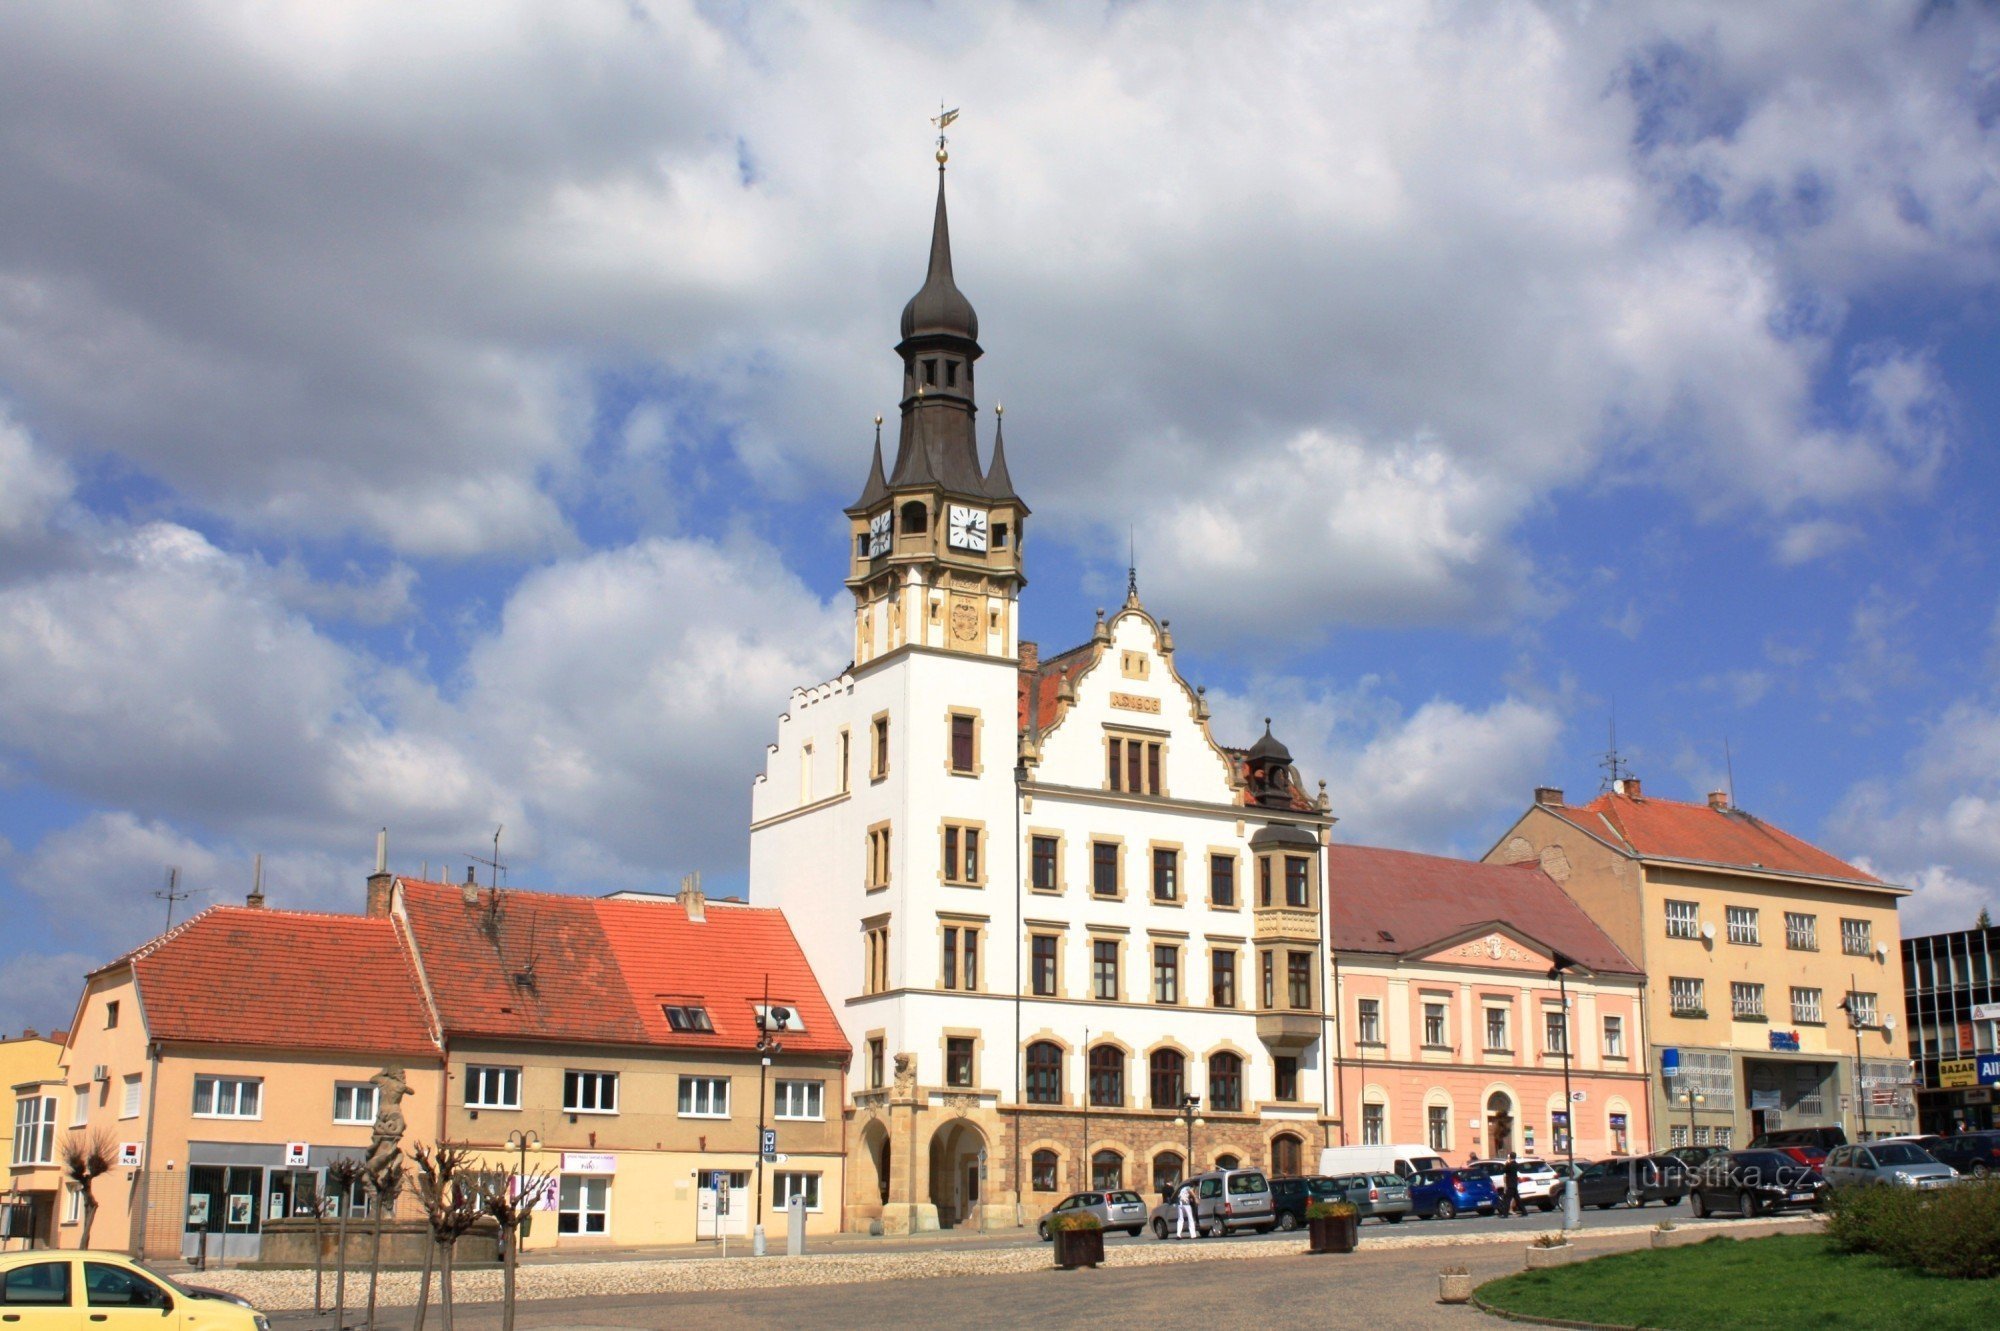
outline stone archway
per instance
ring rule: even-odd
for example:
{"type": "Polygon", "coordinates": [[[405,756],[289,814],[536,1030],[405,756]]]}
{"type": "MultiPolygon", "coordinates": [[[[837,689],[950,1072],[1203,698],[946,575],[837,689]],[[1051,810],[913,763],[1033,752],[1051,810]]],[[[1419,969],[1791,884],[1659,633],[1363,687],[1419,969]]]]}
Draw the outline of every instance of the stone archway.
{"type": "Polygon", "coordinates": [[[939,1228],[950,1228],[979,1223],[981,1204],[987,1192],[984,1170],[987,1141],[984,1132],[968,1121],[959,1118],[939,1128],[932,1136],[930,1150],[929,1196],[937,1209],[939,1228]]]}
{"type": "Polygon", "coordinates": [[[1513,1102],[1506,1092],[1496,1090],[1489,1095],[1487,1101],[1487,1134],[1486,1153],[1489,1158],[1501,1158],[1515,1149],[1514,1136],[1515,1119],[1513,1102]]]}
{"type": "Polygon", "coordinates": [[[892,1157],[892,1143],[886,1127],[879,1119],[868,1121],[859,1134],[861,1150],[854,1164],[855,1179],[851,1185],[851,1194],[860,1208],[873,1208],[877,1216],[889,1200],[892,1157]]]}

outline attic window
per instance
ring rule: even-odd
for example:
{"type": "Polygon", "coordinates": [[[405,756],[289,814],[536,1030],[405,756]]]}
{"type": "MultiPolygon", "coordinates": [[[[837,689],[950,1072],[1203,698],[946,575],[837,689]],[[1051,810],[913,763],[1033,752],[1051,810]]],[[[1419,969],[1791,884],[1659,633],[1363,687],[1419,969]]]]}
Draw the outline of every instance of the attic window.
{"type": "Polygon", "coordinates": [[[1393,943],[1395,940],[1393,934],[1385,930],[1378,930],[1378,940],[1385,943],[1393,943]]]}
{"type": "Polygon", "coordinates": [[[768,1007],[763,1003],[752,1004],[757,1017],[764,1018],[764,1030],[790,1032],[803,1032],[804,1022],[795,1004],[773,1002],[768,1007]]]}
{"type": "Polygon", "coordinates": [[[684,1005],[664,1004],[663,1011],[671,1029],[676,1032],[699,1033],[713,1033],[713,1027],[705,1008],[697,1005],[684,1005]]]}

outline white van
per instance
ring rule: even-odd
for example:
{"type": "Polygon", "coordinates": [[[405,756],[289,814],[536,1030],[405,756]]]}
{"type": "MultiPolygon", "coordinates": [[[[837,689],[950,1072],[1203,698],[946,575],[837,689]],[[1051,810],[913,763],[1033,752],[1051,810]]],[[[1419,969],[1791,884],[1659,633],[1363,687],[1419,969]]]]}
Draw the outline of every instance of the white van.
{"type": "Polygon", "coordinates": [[[1408,1178],[1422,1171],[1449,1168],[1448,1164],[1435,1150],[1422,1143],[1329,1147],[1322,1149],[1318,1172],[1324,1176],[1366,1173],[1392,1173],[1408,1178]]]}

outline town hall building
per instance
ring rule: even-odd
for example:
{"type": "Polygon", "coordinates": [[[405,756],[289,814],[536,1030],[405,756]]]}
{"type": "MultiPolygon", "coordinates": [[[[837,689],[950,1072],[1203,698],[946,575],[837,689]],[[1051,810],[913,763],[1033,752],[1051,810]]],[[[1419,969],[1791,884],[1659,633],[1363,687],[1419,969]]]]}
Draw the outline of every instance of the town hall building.
{"type": "Polygon", "coordinates": [[[752,900],[784,910],[851,1041],[848,1224],[897,1232],[961,1225],[1014,1225],[1083,1186],[1156,1190],[1190,1172],[1242,1162],[1286,1173],[1314,1168],[1320,1147],[1334,1141],[1323,877],[1330,814],[1269,728],[1239,749],[1213,735],[1205,698],[1178,673],[1171,629],[1143,605],[1137,587],[1074,648],[1045,657],[1019,633],[1029,509],[1010,477],[997,418],[984,464],[976,430],[977,315],[953,279],[942,156],[927,279],[901,315],[902,397],[893,464],[885,467],[881,438],[850,518],[849,575],[855,614],[853,662],[835,678],[794,692],[753,792],[749,884],[752,900]]]}

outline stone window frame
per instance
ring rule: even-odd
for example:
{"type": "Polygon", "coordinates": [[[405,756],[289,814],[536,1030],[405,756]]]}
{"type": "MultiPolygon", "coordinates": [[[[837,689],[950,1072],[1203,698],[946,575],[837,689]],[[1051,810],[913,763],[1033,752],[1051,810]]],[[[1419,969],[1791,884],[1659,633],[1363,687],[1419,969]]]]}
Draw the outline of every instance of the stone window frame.
{"type": "Polygon", "coordinates": [[[885,1028],[876,1028],[865,1032],[863,1040],[864,1057],[866,1061],[864,1073],[868,1081],[868,1089],[879,1090],[887,1085],[888,1067],[885,1028]]]}
{"type": "Polygon", "coordinates": [[[1166,1037],[1144,1051],[1145,1085],[1146,1094],[1142,1105],[1134,1096],[1133,1108],[1149,1108],[1156,1111],[1178,1112],[1180,1106],[1178,1101],[1171,1104],[1156,1103],[1153,1096],[1153,1059],[1157,1054],[1170,1053],[1178,1055],[1181,1060],[1181,1091],[1183,1097],[1192,1091],[1197,1059],[1187,1048],[1171,1037],[1166,1037]]]}
{"type": "Polygon", "coordinates": [[[1207,950],[1208,1007],[1220,1011],[1244,1011],[1242,961],[1245,948],[1241,940],[1211,940],[1207,950]],[[1232,1004],[1226,1005],[1217,1002],[1214,983],[1216,959],[1225,953],[1232,958],[1231,972],[1232,1004]]]}
{"type": "Polygon", "coordinates": [[[1074,1096],[1081,1093],[1076,1081],[1068,1075],[1069,1060],[1077,1055],[1077,1049],[1068,1039],[1046,1027],[1024,1036],[1019,1057],[1023,1060],[1023,1103],[1034,1107],[1052,1110],[1077,1107],[1080,1103],[1074,1096]],[[1028,1049],[1037,1044],[1047,1044],[1058,1050],[1057,1070],[1058,1074],[1058,1099],[1052,1103],[1026,1099],[1026,1058],[1028,1049]]]}
{"type": "Polygon", "coordinates": [[[1083,1050],[1084,1080],[1080,1092],[1088,1100],[1090,1110],[1118,1110],[1134,1108],[1133,1083],[1133,1068],[1137,1055],[1130,1045],[1105,1032],[1094,1036],[1090,1045],[1083,1050]],[[1120,1099],[1114,1104],[1100,1104],[1088,1097],[1092,1096],[1094,1077],[1091,1065],[1091,1056],[1097,1049],[1116,1049],[1121,1054],[1120,1099]]]}
{"type": "Polygon", "coordinates": [[[1147,651],[1121,649],[1121,677],[1127,679],[1146,680],[1150,679],[1150,655],[1147,651]]]}
{"type": "Polygon", "coordinates": [[[1099,1003],[1125,1003],[1126,982],[1129,974],[1126,955],[1129,933],[1123,929],[1115,930],[1106,926],[1086,925],[1089,948],[1089,978],[1088,991],[1091,1001],[1099,1003]],[[1115,982],[1116,994],[1108,999],[1098,994],[1097,952],[1100,943],[1113,943],[1116,949],[1116,971],[1115,982]]]}
{"type": "Polygon", "coordinates": [[[864,940],[864,973],[863,996],[870,996],[888,992],[891,987],[891,916],[887,913],[865,918],[861,923],[864,940]]]}
{"type": "Polygon", "coordinates": [[[1205,889],[1207,906],[1214,910],[1238,911],[1243,908],[1244,885],[1239,869],[1244,857],[1237,848],[1211,845],[1206,848],[1206,857],[1208,873],[1205,889]],[[1215,872],[1216,863],[1219,859],[1228,861],[1231,865],[1232,901],[1226,904],[1217,901],[1214,894],[1215,872]]]}
{"type": "Polygon", "coordinates": [[[1482,1019],[1482,1032],[1484,1041],[1481,1052],[1485,1054],[1512,1055],[1515,1051],[1513,1047],[1513,1024],[1511,1019],[1514,1014],[1515,1004],[1510,1000],[1497,1000],[1490,996],[1482,995],[1480,1000],[1482,1019]],[[1500,1032],[1502,1043],[1495,1045],[1493,1035],[1494,1031],[1493,1017],[1496,1013],[1501,1017],[1500,1032]]]}
{"type": "Polygon", "coordinates": [[[852,744],[851,726],[840,726],[837,731],[839,746],[839,771],[838,794],[851,794],[852,782],[851,778],[852,744]]]}
{"type": "Polygon", "coordinates": [[[983,774],[983,712],[978,708],[954,706],[945,710],[946,741],[943,765],[947,776],[976,778],[983,774]],[[961,769],[955,765],[953,725],[959,717],[971,720],[972,766],[961,769]]]}
{"type": "Polygon", "coordinates": [[[1030,1169],[1029,1192],[1056,1195],[1064,1194],[1065,1153],[1062,1144],[1047,1140],[1041,1140],[1029,1144],[1027,1148],[1030,1169]],[[1039,1172],[1045,1154],[1048,1158],[1048,1187],[1042,1187],[1039,1172]]]}
{"type": "Polygon", "coordinates": [[[1123,901],[1127,898],[1125,869],[1126,843],[1124,837],[1092,834],[1090,841],[1091,848],[1089,890],[1090,899],[1098,901],[1123,901]],[[1116,893],[1100,894],[1097,889],[1097,876],[1098,850],[1102,845],[1115,847],[1116,881],[1116,893]]]}
{"type": "Polygon", "coordinates": [[[939,958],[938,988],[941,992],[983,994],[989,992],[988,977],[989,968],[985,963],[991,923],[989,916],[939,911],[936,924],[937,954],[939,958]],[[944,945],[947,930],[956,930],[958,951],[955,968],[955,983],[948,985],[944,945]],[[976,932],[970,951],[976,973],[976,984],[966,985],[964,960],[967,954],[965,935],[968,931],[976,932]]]}
{"type": "Polygon", "coordinates": [[[1232,1041],[1224,1040],[1204,1051],[1199,1060],[1203,1081],[1204,1104],[1210,1114],[1253,1113],[1254,1098],[1249,1084],[1255,1064],[1250,1054],[1232,1041]],[[1229,1055],[1238,1060],[1236,1072],[1237,1083],[1234,1107],[1224,1107],[1219,1103],[1215,1087],[1214,1060],[1221,1055],[1229,1055]]]}
{"type": "Polygon", "coordinates": [[[1148,959],[1147,986],[1148,1000],[1153,1006],[1190,1007],[1187,963],[1189,938],[1184,934],[1159,931],[1148,931],[1148,959]],[[1158,997],[1158,948],[1171,947],[1175,997],[1170,1001],[1158,997]]]}
{"type": "Polygon", "coordinates": [[[972,889],[982,889],[987,886],[991,843],[986,823],[982,820],[945,818],[940,820],[938,835],[939,866],[937,878],[940,885],[972,889]],[[959,833],[957,859],[962,868],[967,843],[964,834],[969,831],[977,835],[979,846],[976,876],[969,878],[963,876],[953,877],[948,874],[952,862],[947,853],[947,833],[954,830],[959,833]]]}
{"type": "Polygon", "coordinates": [[[1068,926],[1060,922],[1033,919],[1024,921],[1024,945],[1028,963],[1025,981],[1026,997],[1060,1000],[1068,997],[1065,981],[1065,948],[1068,926]],[[1035,987],[1036,974],[1035,941],[1043,937],[1053,941],[1053,987],[1050,993],[1039,993],[1035,987]]]}
{"type": "Polygon", "coordinates": [[[1032,893],[1044,896],[1061,896],[1066,890],[1066,836],[1060,829],[1031,826],[1025,830],[1027,841],[1025,848],[1028,871],[1026,887],[1032,893]],[[1045,888],[1037,885],[1035,878],[1035,844],[1036,840],[1052,840],[1055,846],[1054,865],[1054,887],[1045,888]]]}
{"type": "Polygon", "coordinates": [[[1101,740],[1100,788],[1107,793],[1165,798],[1170,795],[1169,767],[1172,747],[1169,732],[1129,725],[1105,723],[1101,740]],[[1111,755],[1113,742],[1125,745],[1137,743],[1147,747],[1141,749],[1140,789],[1131,789],[1129,782],[1130,762],[1128,749],[1122,749],[1115,781],[1112,775],[1111,755]]]}
{"type": "Polygon", "coordinates": [[[1152,905],[1181,908],[1187,904],[1188,893],[1185,875],[1185,847],[1183,842],[1151,840],[1147,844],[1147,866],[1148,870],[1147,899],[1152,905]],[[1173,897],[1163,898],[1157,895],[1160,852],[1172,855],[1173,897]]]}
{"type": "Polygon", "coordinates": [[[1451,1007],[1452,994],[1445,990],[1420,989],[1418,995],[1420,1014],[1423,1023],[1420,1049],[1432,1052],[1451,1053],[1455,1048],[1451,1039],[1452,1032],[1451,1007]],[[1433,1006],[1441,1010],[1441,1030],[1444,1038],[1434,1043],[1430,1038],[1430,1010],[1433,1006]]]}
{"type": "Polygon", "coordinates": [[[982,1029],[971,1027],[945,1027],[940,1030],[938,1046],[942,1073],[940,1084],[956,1091],[980,1091],[984,1085],[981,1074],[985,1047],[985,1034],[982,1029]],[[950,1042],[955,1039],[963,1039],[972,1041],[971,1056],[972,1081],[966,1083],[953,1083],[950,1078],[950,1042]]]}
{"type": "Polygon", "coordinates": [[[891,766],[890,741],[890,711],[886,709],[873,714],[870,720],[870,783],[878,783],[889,777],[891,766]]]}
{"type": "Polygon", "coordinates": [[[866,827],[865,833],[866,860],[864,875],[864,890],[871,893],[885,890],[892,884],[893,819],[884,819],[866,827]]]}

